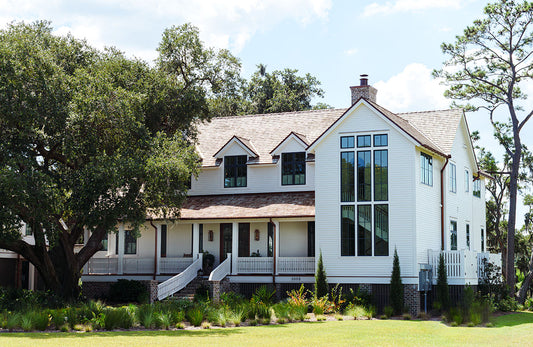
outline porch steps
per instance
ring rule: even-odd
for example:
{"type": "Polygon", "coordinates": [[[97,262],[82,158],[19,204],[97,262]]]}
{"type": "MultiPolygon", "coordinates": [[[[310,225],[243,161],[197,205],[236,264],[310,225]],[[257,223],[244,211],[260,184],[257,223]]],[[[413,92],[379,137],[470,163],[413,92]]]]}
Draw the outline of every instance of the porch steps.
{"type": "Polygon", "coordinates": [[[171,297],[175,299],[183,299],[191,301],[193,300],[197,289],[203,286],[209,287],[208,277],[204,276],[198,276],[192,281],[184,288],[178,292],[174,293],[171,297]]]}

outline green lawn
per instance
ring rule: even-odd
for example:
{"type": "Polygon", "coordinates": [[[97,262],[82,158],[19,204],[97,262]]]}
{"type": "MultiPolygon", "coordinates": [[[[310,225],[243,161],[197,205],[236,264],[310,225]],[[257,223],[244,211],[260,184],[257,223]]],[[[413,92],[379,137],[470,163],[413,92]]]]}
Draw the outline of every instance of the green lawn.
{"type": "Polygon", "coordinates": [[[137,331],[115,332],[77,333],[10,333],[0,334],[0,346],[55,346],[88,346],[92,347],[111,346],[215,346],[263,346],[267,345],[282,346],[310,346],[319,345],[326,346],[344,345],[379,346],[432,346],[436,345],[457,346],[479,345],[484,346],[499,346],[526,345],[533,340],[533,313],[525,312],[494,318],[495,327],[487,328],[449,327],[437,321],[404,321],[392,320],[354,321],[336,321],[265,326],[186,331],[137,331]]]}

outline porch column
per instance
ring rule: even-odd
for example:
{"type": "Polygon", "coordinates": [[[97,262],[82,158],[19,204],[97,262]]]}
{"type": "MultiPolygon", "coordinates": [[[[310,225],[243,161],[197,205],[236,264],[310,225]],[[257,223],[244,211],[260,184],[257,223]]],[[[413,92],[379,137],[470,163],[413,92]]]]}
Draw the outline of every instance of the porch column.
{"type": "Polygon", "coordinates": [[[232,274],[237,274],[237,262],[239,254],[238,253],[239,240],[238,237],[239,236],[238,229],[238,223],[233,221],[232,226],[232,256],[231,260],[232,264],[232,274]]]}
{"type": "MultiPolygon", "coordinates": [[[[83,242],[84,246],[86,245],[90,236],[89,230],[86,228],[84,228],[84,233],[83,242]]],[[[90,258],[89,261],[87,261],[83,267],[83,274],[88,274],[89,272],[89,264],[90,258]]]]}
{"type": "Polygon", "coordinates": [[[117,233],[118,251],[118,271],[117,271],[119,275],[123,274],[124,269],[123,265],[124,251],[125,240],[124,225],[121,223],[119,226],[118,235],[117,233]]]}
{"type": "Polygon", "coordinates": [[[27,289],[31,290],[35,290],[35,269],[34,265],[30,262],[29,261],[28,282],[28,287],[27,289]]]}
{"type": "Polygon", "coordinates": [[[157,224],[156,226],[156,230],[155,231],[157,235],[156,236],[156,241],[157,239],[156,246],[156,274],[159,275],[160,273],[161,253],[161,224],[157,224]]]}
{"type": "Polygon", "coordinates": [[[279,259],[280,253],[280,225],[279,221],[273,221],[275,229],[275,240],[274,244],[275,248],[274,251],[276,265],[275,263],[275,275],[279,275],[279,272],[277,264],[279,259]]]}
{"type": "Polygon", "coordinates": [[[193,261],[194,261],[198,258],[199,250],[199,223],[193,223],[193,232],[192,249],[193,247],[191,254],[192,252],[193,261]]]}

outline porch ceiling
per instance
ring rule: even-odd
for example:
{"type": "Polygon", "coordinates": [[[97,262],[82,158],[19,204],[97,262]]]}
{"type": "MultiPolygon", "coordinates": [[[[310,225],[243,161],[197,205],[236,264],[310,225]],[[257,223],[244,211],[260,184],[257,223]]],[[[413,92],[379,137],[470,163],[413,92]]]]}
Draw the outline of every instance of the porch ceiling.
{"type": "Polygon", "coordinates": [[[242,194],[199,196],[192,196],[188,197],[180,212],[180,219],[233,219],[256,218],[279,218],[302,217],[315,217],[315,201],[314,192],[286,192],[284,193],[242,194]]]}

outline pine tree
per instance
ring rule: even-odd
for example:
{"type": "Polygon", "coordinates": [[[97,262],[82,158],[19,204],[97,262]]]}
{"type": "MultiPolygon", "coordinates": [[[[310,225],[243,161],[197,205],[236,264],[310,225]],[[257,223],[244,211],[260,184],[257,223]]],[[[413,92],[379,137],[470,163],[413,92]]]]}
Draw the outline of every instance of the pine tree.
{"type": "Polygon", "coordinates": [[[323,264],[322,258],[322,254],[320,251],[315,278],[315,297],[320,298],[328,295],[329,291],[326,272],[325,271],[323,264]]]}
{"type": "Polygon", "coordinates": [[[402,285],[400,266],[398,254],[396,249],[395,249],[393,261],[393,267],[391,276],[390,289],[390,302],[395,314],[401,314],[403,309],[404,304],[403,289],[403,283],[402,285]]]}
{"type": "Polygon", "coordinates": [[[448,286],[447,279],[447,273],[446,271],[444,255],[441,253],[439,257],[438,268],[437,273],[438,271],[437,286],[437,300],[440,304],[443,311],[447,311],[450,306],[450,302],[448,286]]]}

